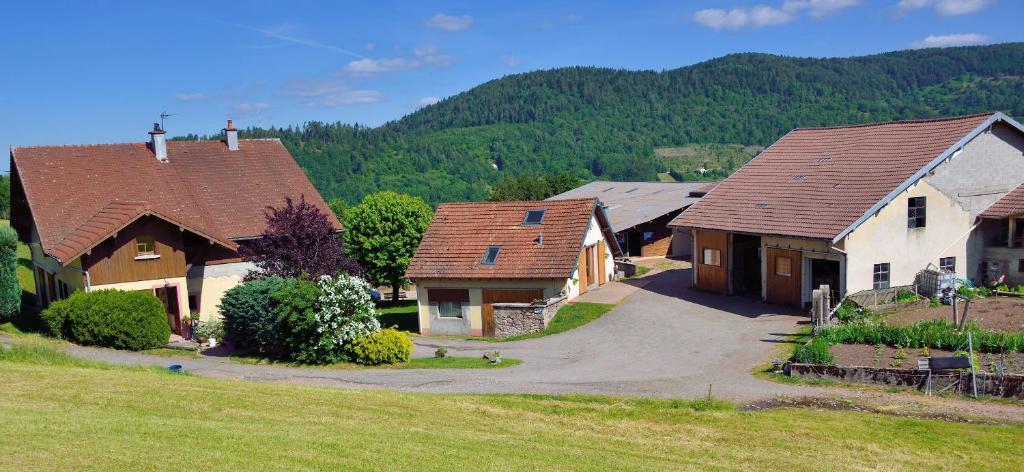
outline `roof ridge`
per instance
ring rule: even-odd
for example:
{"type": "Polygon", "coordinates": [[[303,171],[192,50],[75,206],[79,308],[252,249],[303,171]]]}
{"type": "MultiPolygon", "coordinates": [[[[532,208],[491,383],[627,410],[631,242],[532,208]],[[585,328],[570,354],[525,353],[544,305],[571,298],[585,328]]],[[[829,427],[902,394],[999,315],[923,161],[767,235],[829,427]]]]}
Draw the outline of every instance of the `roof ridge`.
{"type": "Polygon", "coordinates": [[[843,129],[869,127],[902,124],[929,123],[932,122],[943,122],[985,116],[991,116],[1000,113],[997,111],[984,112],[959,116],[921,119],[899,120],[880,122],[830,126],[814,127],[796,127],[791,131],[820,130],[843,129]]]}
{"type": "Polygon", "coordinates": [[[95,147],[109,146],[130,145],[148,145],[148,142],[142,141],[136,142],[122,142],[100,143],[68,144],[53,144],[31,145],[11,145],[11,150],[26,149],[55,148],[95,147]]]}
{"type": "Polygon", "coordinates": [[[489,205],[516,204],[537,204],[548,205],[553,202],[557,203],[562,202],[591,202],[597,199],[597,197],[582,197],[578,198],[574,198],[554,200],[514,200],[492,201],[476,201],[450,202],[438,204],[442,205],[451,206],[474,205],[480,205],[484,204],[489,205]]]}

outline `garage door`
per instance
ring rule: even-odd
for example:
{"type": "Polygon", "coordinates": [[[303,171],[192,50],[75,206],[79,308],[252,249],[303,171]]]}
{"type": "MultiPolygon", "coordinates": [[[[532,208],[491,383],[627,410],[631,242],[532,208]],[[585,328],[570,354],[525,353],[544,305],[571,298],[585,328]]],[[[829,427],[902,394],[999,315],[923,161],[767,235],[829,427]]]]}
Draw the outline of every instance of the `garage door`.
{"type": "Polygon", "coordinates": [[[776,248],[767,248],[766,300],[768,303],[798,307],[802,307],[801,286],[801,272],[802,260],[800,251],[787,250],[776,248]]]}
{"type": "Polygon", "coordinates": [[[495,303],[530,303],[543,298],[543,289],[510,289],[506,290],[482,290],[482,332],[483,336],[494,336],[495,332],[493,309],[492,305],[495,303]]]}

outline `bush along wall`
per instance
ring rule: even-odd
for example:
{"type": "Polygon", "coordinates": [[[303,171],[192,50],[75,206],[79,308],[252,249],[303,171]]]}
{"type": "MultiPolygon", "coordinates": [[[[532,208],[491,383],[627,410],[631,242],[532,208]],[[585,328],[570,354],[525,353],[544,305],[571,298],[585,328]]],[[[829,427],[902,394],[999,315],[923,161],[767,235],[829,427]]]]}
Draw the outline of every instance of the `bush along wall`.
{"type": "Polygon", "coordinates": [[[342,361],[352,361],[369,364],[407,362],[413,346],[405,333],[396,331],[379,336],[381,329],[370,293],[371,287],[360,278],[342,274],[337,276],[321,276],[314,281],[274,278],[252,280],[227,292],[221,304],[221,313],[224,320],[227,339],[237,347],[304,364],[324,364],[342,361]],[[350,345],[361,341],[361,350],[354,350],[350,345]],[[252,328],[254,322],[259,328],[252,328]]]}
{"type": "Polygon", "coordinates": [[[42,317],[52,335],[80,344],[131,350],[149,349],[167,346],[170,330],[163,305],[153,294],[146,292],[111,290],[99,290],[90,292],[76,291],[67,299],[54,302],[42,313],[42,317]]]}

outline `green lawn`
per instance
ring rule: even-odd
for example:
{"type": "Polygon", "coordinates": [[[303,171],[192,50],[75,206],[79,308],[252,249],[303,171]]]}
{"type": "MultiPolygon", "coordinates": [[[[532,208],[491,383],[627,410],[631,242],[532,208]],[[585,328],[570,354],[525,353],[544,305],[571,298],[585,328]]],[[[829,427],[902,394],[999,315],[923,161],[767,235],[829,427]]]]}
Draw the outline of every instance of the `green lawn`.
{"type": "Polygon", "coordinates": [[[547,328],[543,331],[502,338],[469,338],[475,340],[483,340],[491,342],[501,342],[535,338],[556,334],[579,327],[599,318],[616,306],[611,304],[589,303],[581,302],[579,303],[568,303],[561,308],[551,320],[547,328]]]}
{"type": "Polygon", "coordinates": [[[0,445],[6,452],[0,470],[181,470],[203,468],[218,470],[284,470],[307,469],[354,470],[664,470],[674,469],[793,470],[851,469],[872,470],[1018,470],[1024,453],[1024,427],[979,425],[897,417],[872,413],[791,408],[741,412],[722,402],[510,395],[413,394],[388,391],[355,391],[274,383],[220,380],[141,369],[126,369],[44,354],[0,352],[0,424],[4,424],[0,445]]]}
{"type": "Polygon", "coordinates": [[[400,330],[416,333],[419,331],[418,322],[417,302],[414,300],[401,300],[397,302],[383,302],[377,307],[378,317],[383,327],[396,327],[400,330]]]}

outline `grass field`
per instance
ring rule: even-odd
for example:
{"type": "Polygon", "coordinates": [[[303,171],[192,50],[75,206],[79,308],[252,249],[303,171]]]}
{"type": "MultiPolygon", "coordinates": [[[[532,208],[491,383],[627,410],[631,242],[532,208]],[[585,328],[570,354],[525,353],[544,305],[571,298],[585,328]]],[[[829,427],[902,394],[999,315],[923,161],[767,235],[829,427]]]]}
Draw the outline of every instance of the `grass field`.
{"type": "Polygon", "coordinates": [[[416,300],[401,300],[397,302],[392,302],[388,301],[380,303],[377,309],[379,319],[383,327],[395,327],[400,330],[407,331],[415,333],[419,331],[418,322],[418,310],[416,300]]]}
{"type": "Polygon", "coordinates": [[[502,342],[536,338],[559,333],[579,327],[599,318],[611,310],[615,305],[607,304],[579,302],[581,303],[568,303],[560,308],[545,330],[537,332],[502,338],[469,338],[475,340],[482,340],[492,342],[502,342]]]}
{"type": "Polygon", "coordinates": [[[325,469],[342,470],[610,470],[724,469],[799,470],[845,469],[920,470],[1019,470],[1024,451],[1024,427],[990,426],[905,418],[868,413],[790,408],[743,413],[722,402],[502,395],[447,395],[342,390],[256,382],[216,380],[144,369],[127,369],[72,359],[63,354],[17,348],[0,353],[0,424],[5,424],[0,445],[6,452],[0,470],[182,470],[186,469],[239,470],[325,469]]]}

